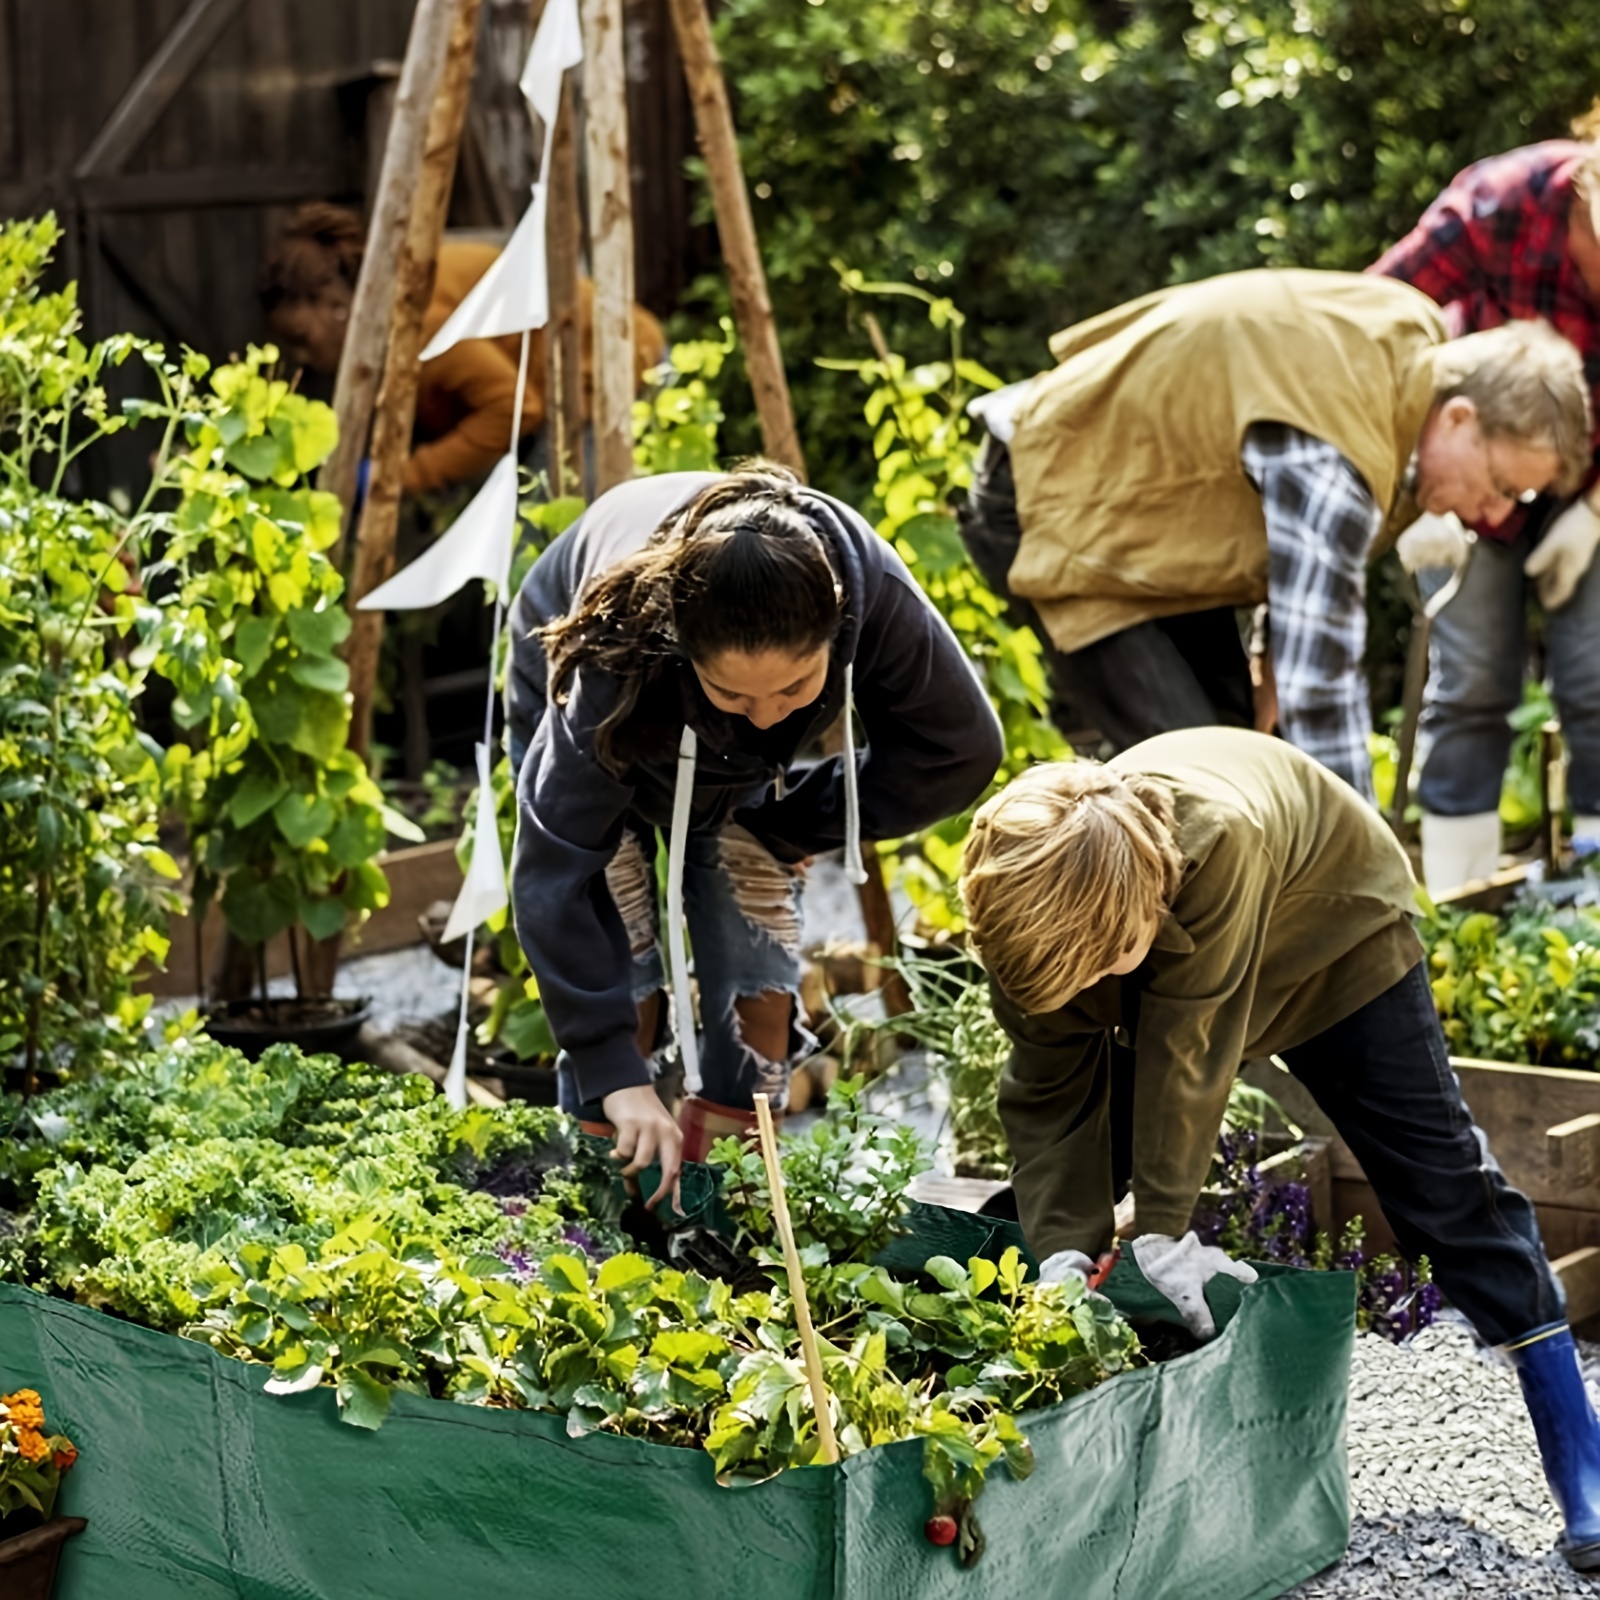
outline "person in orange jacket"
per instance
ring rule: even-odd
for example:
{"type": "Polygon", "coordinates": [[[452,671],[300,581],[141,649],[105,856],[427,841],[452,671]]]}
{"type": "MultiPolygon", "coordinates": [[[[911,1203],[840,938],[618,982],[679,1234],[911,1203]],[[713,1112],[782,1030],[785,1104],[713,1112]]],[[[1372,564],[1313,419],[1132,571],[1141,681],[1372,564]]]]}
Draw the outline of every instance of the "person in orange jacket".
{"type": "MultiPolygon", "coordinates": [[[[441,356],[421,364],[413,446],[403,485],[408,494],[431,493],[483,478],[507,449],[514,410],[520,336],[462,341],[441,356]]],[[[271,332],[291,363],[331,377],[338,369],[365,244],[365,226],[357,212],[318,201],[298,208],[266,261],[259,290],[271,332]]],[[[424,346],[488,270],[500,253],[492,244],[446,238],[440,246],[431,298],[422,322],[424,346]]],[[[542,427],[546,410],[543,330],[533,330],[521,428],[524,438],[542,427]]],[[[644,307],[634,306],[635,380],[641,387],[646,373],[666,358],[666,344],[660,323],[644,307]]],[[[590,418],[593,398],[593,283],[580,278],[578,311],[582,357],[583,417],[590,418]]]]}

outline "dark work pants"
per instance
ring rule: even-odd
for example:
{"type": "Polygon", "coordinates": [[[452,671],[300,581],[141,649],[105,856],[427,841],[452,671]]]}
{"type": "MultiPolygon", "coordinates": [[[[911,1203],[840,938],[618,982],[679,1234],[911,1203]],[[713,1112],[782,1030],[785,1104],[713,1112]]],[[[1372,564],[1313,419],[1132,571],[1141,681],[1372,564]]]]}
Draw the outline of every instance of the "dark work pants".
{"type": "Polygon", "coordinates": [[[1041,642],[1057,705],[1053,719],[1069,733],[1071,722],[1090,723],[1119,751],[1157,734],[1182,728],[1220,724],[1249,727],[1254,721],[1248,661],[1233,608],[1214,608],[1138,624],[1073,653],[1057,650],[1032,603],[1011,594],[1007,578],[1022,541],[1009,450],[991,436],[981,446],[971,489],[960,519],[962,537],[974,565],[995,594],[1007,600],[1009,621],[1030,628],[1041,642]]]}
{"type": "Polygon", "coordinates": [[[1505,1344],[1565,1320],[1564,1295],[1545,1257],[1533,1205],[1503,1176],[1461,1095],[1427,981],[1425,963],[1419,963],[1400,982],[1341,1022],[1281,1056],[1292,1073],[1307,1087],[1358,1160],[1406,1257],[1428,1256],[1441,1290],[1490,1344],[1505,1344]]]}

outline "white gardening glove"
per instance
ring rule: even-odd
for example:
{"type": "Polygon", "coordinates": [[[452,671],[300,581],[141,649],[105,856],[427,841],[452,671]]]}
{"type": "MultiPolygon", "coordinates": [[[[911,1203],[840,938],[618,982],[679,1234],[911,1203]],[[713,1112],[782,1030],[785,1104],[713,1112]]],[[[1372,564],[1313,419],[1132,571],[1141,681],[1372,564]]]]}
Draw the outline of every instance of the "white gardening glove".
{"type": "Polygon", "coordinates": [[[1396,551],[1406,571],[1413,573],[1422,570],[1440,568],[1460,570],[1466,560],[1471,541],[1463,524],[1454,513],[1421,515],[1400,534],[1396,544],[1396,551]]]}
{"type": "Polygon", "coordinates": [[[1133,1241],[1135,1260],[1148,1282],[1173,1303],[1180,1312],[1189,1331],[1202,1340],[1214,1337],[1215,1321],[1203,1295],[1204,1285],[1212,1278],[1223,1273],[1246,1285],[1256,1283],[1258,1275],[1248,1264],[1234,1261],[1218,1247],[1201,1245],[1192,1229],[1179,1239],[1157,1234],[1145,1234],[1133,1241]]]}
{"type": "Polygon", "coordinates": [[[1094,1261],[1083,1252],[1069,1249],[1054,1253],[1043,1262],[1039,1270],[1039,1282],[1044,1283],[1058,1283],[1067,1281],[1069,1277],[1075,1275],[1086,1285],[1090,1276],[1096,1269],[1094,1261]]]}
{"type": "Polygon", "coordinates": [[[1600,541],[1600,518],[1584,497],[1579,497],[1552,521],[1548,530],[1524,564],[1524,572],[1536,581],[1539,600],[1546,610],[1557,610],[1568,603],[1591,564],[1600,541]]]}

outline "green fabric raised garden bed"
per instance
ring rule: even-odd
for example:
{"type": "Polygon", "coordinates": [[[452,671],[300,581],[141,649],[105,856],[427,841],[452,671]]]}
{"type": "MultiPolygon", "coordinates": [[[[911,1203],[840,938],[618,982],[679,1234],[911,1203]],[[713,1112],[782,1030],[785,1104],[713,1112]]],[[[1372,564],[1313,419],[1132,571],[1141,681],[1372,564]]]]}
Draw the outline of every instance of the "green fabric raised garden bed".
{"type": "MultiPolygon", "coordinates": [[[[719,1488],[708,1455],[598,1433],[572,1440],[557,1415],[470,1407],[398,1394],[381,1433],[342,1426],[330,1389],[279,1397],[261,1392],[270,1370],[227,1360],[205,1347],[12,1286],[0,1286],[0,1387],[25,1381],[48,1395],[52,1415],[83,1449],[63,1509],[90,1521],[62,1558],[58,1600],[433,1600],[441,1594],[584,1596],[586,1600],[897,1600],[1026,1595],[1032,1600],[1266,1600],[1338,1558],[1349,1536],[1344,1424],[1354,1317],[1351,1277],[1269,1268],[1242,1294],[1226,1280],[1213,1299],[1223,1333],[1202,1350],[1120,1376],[1055,1408],[1022,1417],[1038,1466],[1026,1482],[998,1474],[977,1505],[988,1550],[970,1570],[922,1536],[929,1505],[920,1440],[875,1449],[832,1467],[797,1468],[755,1488],[719,1488]]],[[[919,1206],[912,1235],[894,1246],[897,1265],[941,1253],[994,1255],[1018,1237],[1007,1224],[919,1206]]],[[[1129,1316],[1161,1315],[1168,1307],[1124,1261],[1106,1290],[1129,1316]]]]}

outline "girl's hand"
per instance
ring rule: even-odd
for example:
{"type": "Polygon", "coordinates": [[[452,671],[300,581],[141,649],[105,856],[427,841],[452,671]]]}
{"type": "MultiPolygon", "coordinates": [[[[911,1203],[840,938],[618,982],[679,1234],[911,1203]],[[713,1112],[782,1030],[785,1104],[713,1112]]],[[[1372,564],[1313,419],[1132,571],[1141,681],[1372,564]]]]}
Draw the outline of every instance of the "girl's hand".
{"type": "MultiPolygon", "coordinates": [[[[683,1133],[664,1106],[652,1085],[646,1084],[618,1090],[604,1097],[602,1104],[607,1119],[615,1128],[615,1147],[611,1158],[625,1163],[621,1173],[627,1181],[655,1160],[660,1160],[661,1185],[645,1204],[652,1207],[670,1192],[675,1207],[681,1214],[679,1179],[683,1133]]],[[[630,1192],[637,1187],[629,1181],[630,1192]]]]}

